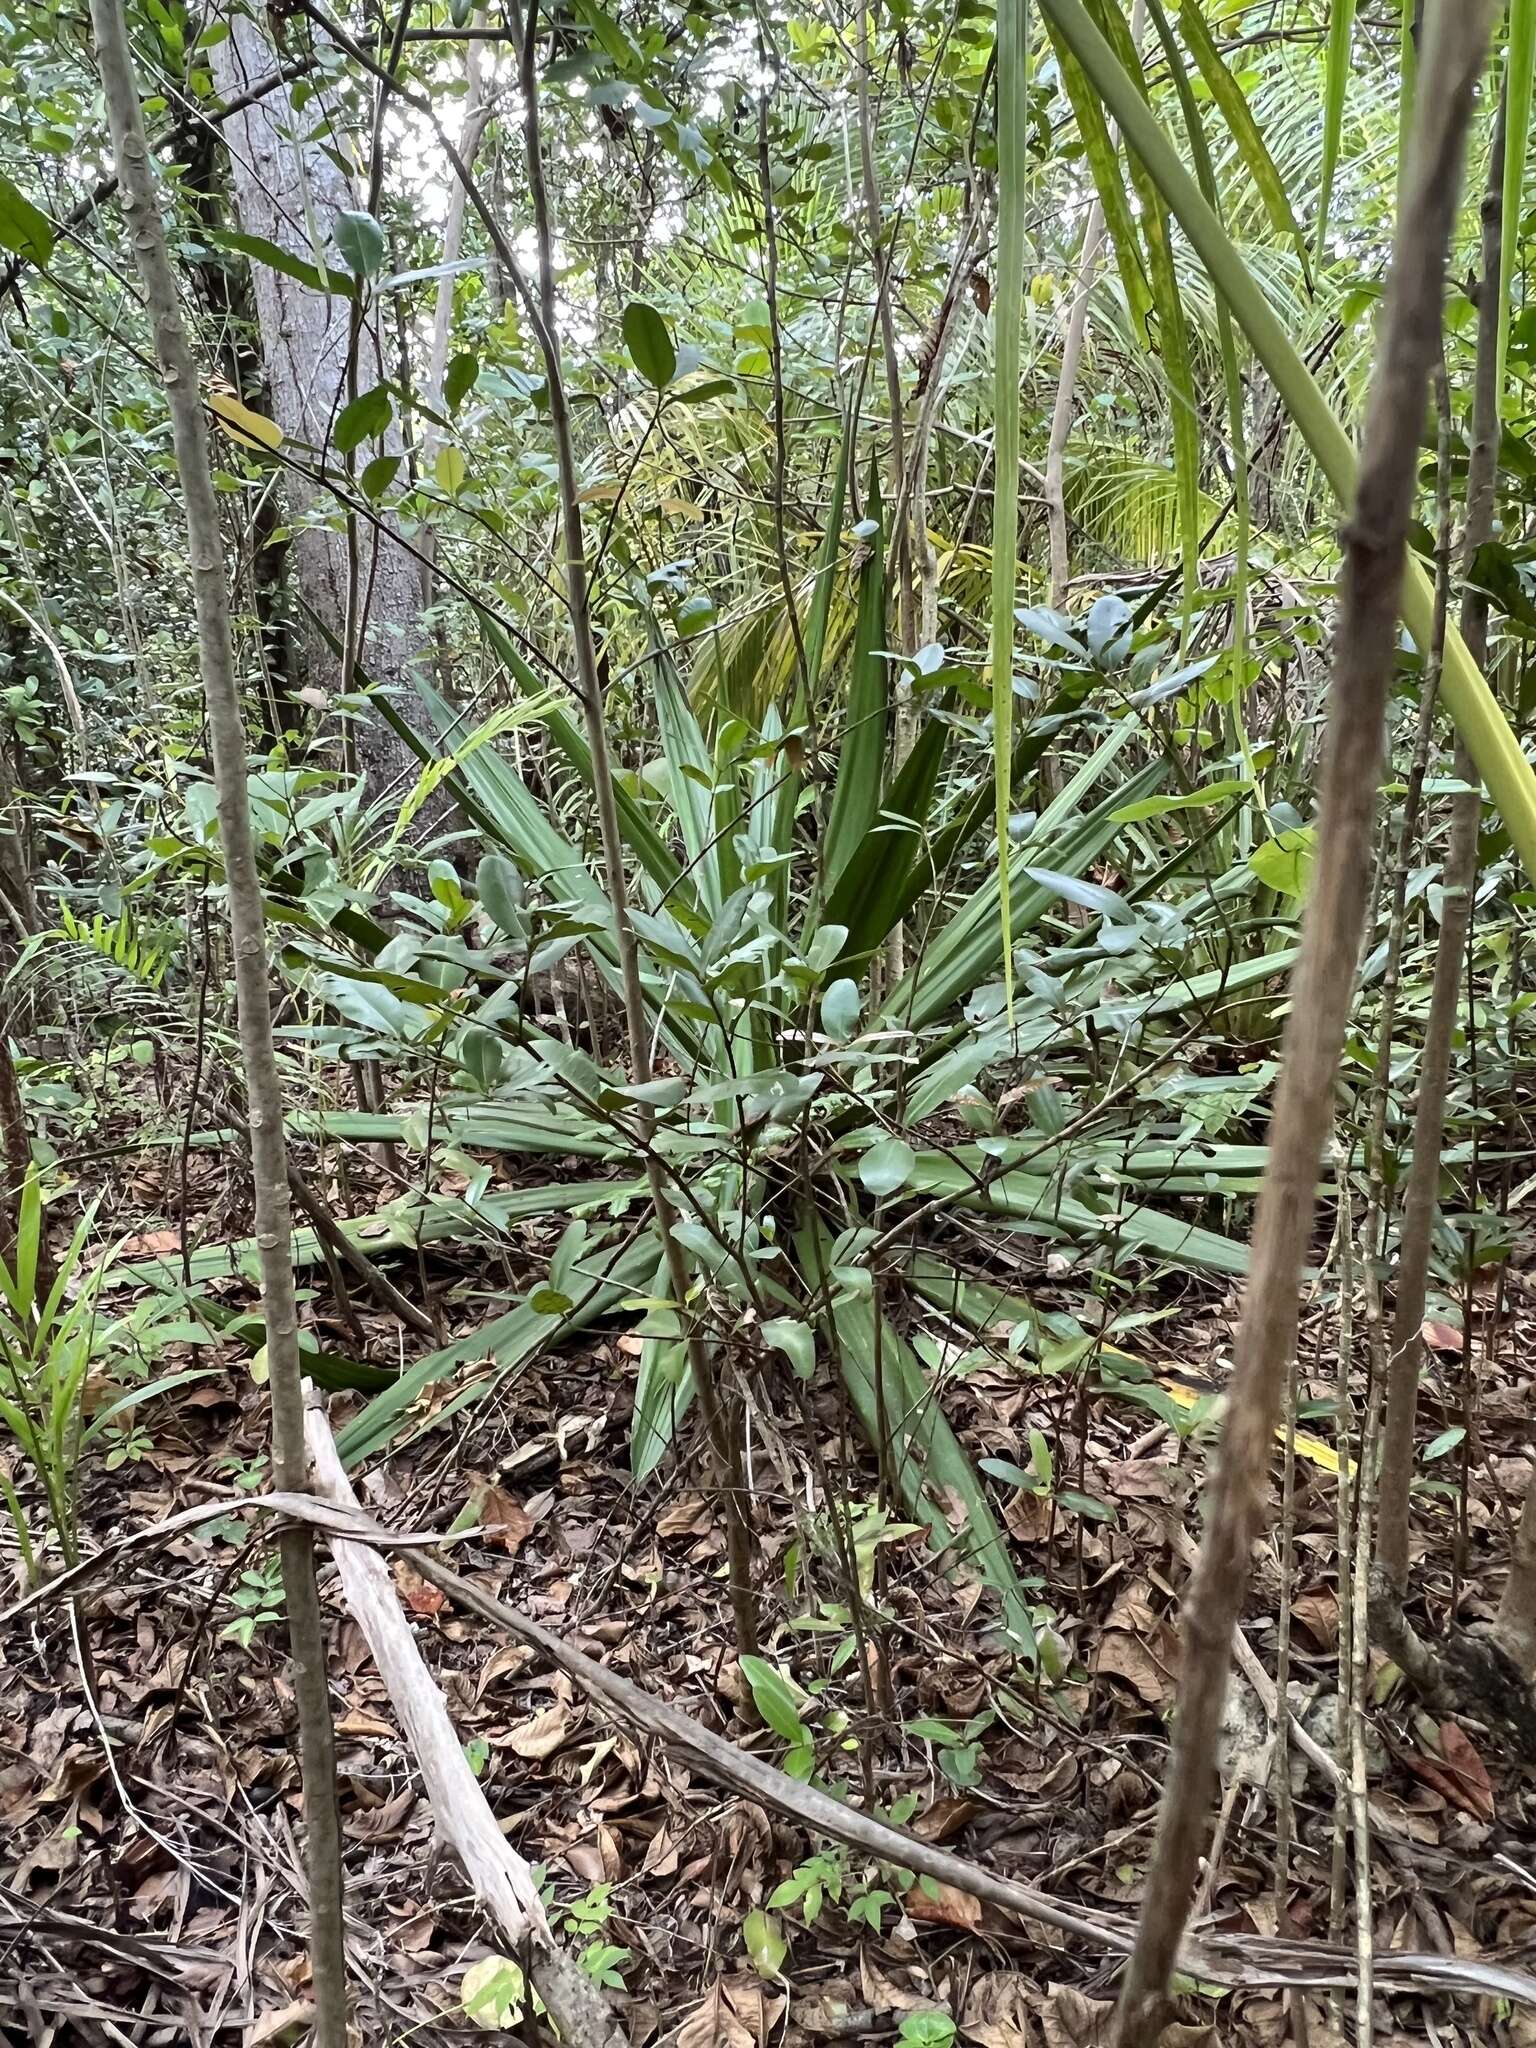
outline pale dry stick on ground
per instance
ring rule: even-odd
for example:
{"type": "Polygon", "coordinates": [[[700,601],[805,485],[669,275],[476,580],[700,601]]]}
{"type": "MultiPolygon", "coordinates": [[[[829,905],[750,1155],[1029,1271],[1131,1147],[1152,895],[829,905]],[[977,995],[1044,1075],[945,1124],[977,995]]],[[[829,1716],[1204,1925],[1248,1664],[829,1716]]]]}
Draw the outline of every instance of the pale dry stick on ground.
{"type": "MultiPolygon", "coordinates": [[[[682,1757],[713,1783],[762,1804],[800,1827],[842,1842],[885,1862],[922,1873],[1031,1923],[1073,1936],[1101,1955],[1126,1956],[1134,1943],[1131,1928],[1105,1911],[1066,1905],[987,1866],[924,1841],[791,1777],[643,1689],[437,1561],[433,1554],[458,1539],[436,1531],[395,1531],[311,1494],[271,1493],[251,1497],[232,1493],[182,1511],[118,1541],[0,1612],[0,1628],[36,1606],[56,1601],[102,1569],[198,1523],[236,1513],[273,1513],[298,1520],[329,1538],[411,1553],[415,1570],[463,1608],[537,1651],[628,1727],[682,1757]]],[[[1202,1934],[1183,1941],[1179,1967],[1203,1981],[1233,1986],[1323,1989],[1354,1984],[1358,1968],[1354,1952],[1317,1941],[1202,1934]]],[[[1373,1958],[1377,1989],[1394,1993],[1488,1995],[1536,2009],[1536,1974],[1498,1957],[1467,1957],[1393,1949],[1373,1958]]],[[[1271,1713],[1277,1710],[1272,1682],[1239,1638],[1233,1650],[1271,1713]]],[[[1297,1726],[1297,1744],[1326,1774],[1332,1762],[1297,1726]]]]}
{"type": "Polygon", "coordinates": [[[1207,1827],[1212,1778],[1236,1623],[1264,1510],[1271,1443],[1296,1334],[1301,1276],[1315,1215],[1318,1168],[1333,1117],[1334,1084],[1349,1011],[1369,887],[1374,813],[1416,475],[1417,436],[1402,432],[1402,420],[1422,418],[1441,341],[1445,259],[1460,186],[1466,133],[1494,10],[1489,0],[1433,8],[1422,70],[1424,88],[1365,427],[1353,512],[1347,529],[1315,871],[1293,990],[1226,1423],[1211,1487],[1205,1539],[1183,1612],[1184,1663],[1174,1741],[1134,1955],[1122,1987],[1115,2031],[1120,2048],[1150,2048],[1160,2035],[1207,1827]]]}
{"type": "MultiPolygon", "coordinates": [[[[332,1547],[347,1608],[361,1630],[385,1684],[425,1786],[438,1834],[454,1851],[517,1958],[527,1957],[528,1972],[569,2048],[622,2048],[622,2039],[600,1990],[556,1944],[532,1869],[503,1836],[455,1730],[440,1689],[423,1660],[383,1556],[369,1546],[333,1539],[332,1547]]],[[[306,1431],[317,1495],[351,1514],[361,1511],[341,1462],[322,1401],[311,1388],[306,1409],[306,1431]]]]}

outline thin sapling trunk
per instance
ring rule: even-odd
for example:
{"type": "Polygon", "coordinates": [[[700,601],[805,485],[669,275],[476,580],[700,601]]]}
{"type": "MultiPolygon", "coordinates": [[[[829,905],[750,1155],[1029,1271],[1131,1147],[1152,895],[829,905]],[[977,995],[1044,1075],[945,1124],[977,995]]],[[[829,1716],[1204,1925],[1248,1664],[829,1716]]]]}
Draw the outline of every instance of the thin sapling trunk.
{"type": "Polygon", "coordinates": [[[1347,527],[1314,881],[1293,988],[1225,1429],[1209,1491],[1206,1533],[1183,1609],[1184,1658],[1173,1750],[1135,1945],[1116,2015],[1119,2048],[1151,2048],[1162,2030],[1170,1979],[1186,1924],[1207,1822],[1235,1626],[1247,1584],[1250,1553],[1262,1523],[1270,1451],[1296,1332],[1302,1278],[1370,885],[1373,824],[1420,438],[1404,424],[1422,421],[1441,340],[1443,278],[1468,126],[1493,8],[1483,1],[1435,9],[1410,171],[1366,420],[1353,513],[1347,527]]]}
{"type": "MultiPolygon", "coordinates": [[[[1481,806],[1480,780],[1463,742],[1457,741],[1454,769],[1463,789],[1453,798],[1449,844],[1442,874],[1441,913],[1412,1134],[1412,1153],[1402,1211],[1388,1369],[1377,1526],[1377,1562],[1400,1598],[1406,1590],[1416,1411],[1432,1237],[1437,1205],[1452,1050],[1475,886],[1481,806]]],[[[1500,104],[1482,204],[1479,310],[1467,487],[1467,507],[1461,554],[1461,631],[1479,669],[1486,661],[1488,599],[1468,575],[1477,552],[1493,534],[1500,435],[1497,359],[1498,292],[1503,234],[1504,109],[1500,104]]]]}
{"type": "MultiPolygon", "coordinates": [[[[263,904],[247,805],[248,761],[230,623],[228,586],[197,368],[181,314],[156,193],[121,0],[92,0],[91,15],[122,201],[168,402],[183,498],[235,964],[241,1051],[249,1112],[255,1213],[272,1412],[274,1485],[295,1495],[310,1488],[293,1269],[282,1091],[273,1042],[263,904]]],[[[335,1794],[335,1759],[323,1633],[310,1528],[293,1522],[279,1538],[302,1757],[315,2048],[347,2048],[340,1837],[335,1794]]]]}

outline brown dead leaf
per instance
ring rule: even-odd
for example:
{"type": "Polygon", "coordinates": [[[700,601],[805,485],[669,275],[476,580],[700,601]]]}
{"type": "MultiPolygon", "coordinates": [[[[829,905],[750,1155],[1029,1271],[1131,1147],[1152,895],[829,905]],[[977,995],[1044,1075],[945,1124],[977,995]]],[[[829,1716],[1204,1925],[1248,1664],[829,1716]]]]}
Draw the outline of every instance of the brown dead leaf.
{"type": "Polygon", "coordinates": [[[507,1643],[495,1651],[479,1672],[476,1682],[475,1695],[477,1701],[483,1699],[489,1688],[499,1679],[519,1673],[532,1661],[532,1652],[523,1645],[507,1643]]]}
{"type": "Polygon", "coordinates": [[[1326,1589],[1320,1589],[1298,1595],[1292,1602],[1292,1615],[1323,1649],[1332,1649],[1338,1641],[1339,1625],[1339,1612],[1336,1594],[1326,1589]]]}
{"type": "Polygon", "coordinates": [[[716,1984],[701,2005],[680,2028],[676,2038],[676,2048],[758,2048],[756,2037],[736,2016],[725,2001],[721,1988],[716,1984]]]}
{"type": "Polygon", "coordinates": [[[415,1786],[408,1784],[390,1798],[347,1819],[342,1830],[349,1839],[364,1841],[382,1841],[396,1838],[402,1831],[404,1823],[416,1804],[415,1786]]]}
{"type": "Polygon", "coordinates": [[[960,2033],[980,2048],[1030,2048],[1034,2038],[1029,2023],[1029,2015],[1039,2004],[1039,1990],[1022,1972],[992,1971],[977,1975],[972,1982],[959,2019],[960,2033]]]}
{"type": "Polygon", "coordinates": [[[367,1737],[389,1739],[395,1734],[391,1724],[380,1717],[360,1708],[352,1708],[340,1715],[334,1724],[336,1734],[340,1736],[359,1738],[367,1737]]]}
{"type": "Polygon", "coordinates": [[[985,1810],[981,1803],[969,1797],[947,1797],[938,1799],[912,1822],[912,1831],[922,1839],[936,1845],[943,1845],[955,1839],[973,1819],[985,1810]]]}
{"type": "Polygon", "coordinates": [[[932,2009],[932,1998],[903,1989],[881,1971],[871,1959],[867,1951],[861,1949],[859,1962],[861,1991],[866,2005],[877,2014],[932,2009]]]}
{"type": "Polygon", "coordinates": [[[309,2000],[300,2000],[258,2017],[245,2033],[245,2048],[295,2048],[312,2026],[315,2018],[315,2007],[309,2000]]]}
{"type": "Polygon", "coordinates": [[[801,2033],[814,2037],[846,2038],[850,2016],[864,2007],[863,1992],[847,1976],[826,1980],[808,1997],[795,1999],[791,2007],[791,2022],[801,2033]]]}
{"type": "Polygon", "coordinates": [[[1040,2013],[1046,2048],[1106,2048],[1112,2037],[1112,2024],[1115,2008],[1113,2002],[1094,2000],[1072,1987],[1058,1987],[1050,1995],[1040,2013]]]}
{"type": "MultiPolygon", "coordinates": [[[[1090,1999],[1075,1989],[1063,1987],[1053,1991],[1040,2013],[1045,2037],[1045,2048],[1108,2048],[1113,2039],[1114,2003],[1090,1999]]],[[[1165,2026],[1159,2038],[1160,2048],[1218,2048],[1213,2025],[1175,2023],[1165,2026]]]]}
{"type": "Polygon", "coordinates": [[[931,1891],[920,1882],[908,1893],[904,1902],[908,1913],[913,1920],[971,1931],[979,1927],[982,1911],[980,1901],[955,1887],[930,1880],[931,1891]]]}
{"type": "Polygon", "coordinates": [[[1102,1637],[1091,1666],[1097,1674],[1120,1678],[1129,1684],[1147,1704],[1160,1708],[1170,1699],[1175,1689],[1173,1676],[1145,1638],[1119,1630],[1110,1630],[1102,1637]]]}
{"type": "Polygon", "coordinates": [[[508,1731],[498,1746],[508,1747],[517,1755],[532,1760],[542,1760],[554,1754],[567,1740],[571,1730],[572,1716],[569,1707],[563,1703],[556,1703],[508,1731]]]}
{"type": "Polygon", "coordinates": [[[496,1485],[485,1485],[479,1495],[480,1535],[485,1542],[500,1548],[510,1556],[515,1556],[536,1525],[521,1503],[496,1485]]]}
{"type": "Polygon", "coordinates": [[[1421,1335],[1423,1342],[1436,1352],[1458,1354],[1462,1351],[1462,1333],[1445,1321],[1427,1317],[1422,1324],[1421,1335]]]}
{"type": "Polygon", "coordinates": [[[697,2010],[686,2020],[676,2037],[676,2048],[761,2048],[768,2031],[782,2012],[785,2000],[769,1995],[755,1978],[738,1976],[718,1981],[697,2010]]]}
{"type": "Polygon", "coordinates": [[[160,1229],[137,1234],[122,1241],[118,1249],[120,1254],[135,1256],[161,1254],[179,1250],[181,1242],[180,1233],[174,1229],[160,1229]]]}
{"type": "Polygon", "coordinates": [[[1114,1460],[1105,1466],[1105,1493],[1116,1500],[1168,1501],[1179,1478],[1179,1468],[1168,1460],[1149,1458],[1114,1460]]]}
{"type": "Polygon", "coordinates": [[[407,1608],[413,1613],[424,1616],[439,1614],[447,1604],[447,1595],[424,1579],[403,1559],[396,1558],[393,1569],[396,1586],[407,1608]]]}
{"type": "Polygon", "coordinates": [[[663,1539],[704,1534],[712,1527],[712,1516],[709,1502],[701,1496],[689,1495],[676,1502],[662,1513],[655,1524],[655,1535],[663,1539]]]}
{"type": "Polygon", "coordinates": [[[1454,1805],[1477,1820],[1490,1822],[1495,1816],[1495,1799],[1487,1769],[1471,1740],[1455,1722],[1447,1722],[1440,1725],[1439,1734],[1442,1756],[1438,1759],[1415,1754],[1405,1759],[1416,1775],[1442,1793],[1454,1805]]]}

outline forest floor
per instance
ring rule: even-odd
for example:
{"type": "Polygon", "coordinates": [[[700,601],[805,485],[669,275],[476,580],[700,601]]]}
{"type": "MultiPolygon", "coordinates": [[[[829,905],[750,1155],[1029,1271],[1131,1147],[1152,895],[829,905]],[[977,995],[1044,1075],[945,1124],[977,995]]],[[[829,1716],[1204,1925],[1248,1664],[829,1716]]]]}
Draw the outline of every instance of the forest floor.
{"type": "MultiPolygon", "coordinates": [[[[1030,1468],[1032,1429],[1050,1443],[1057,1488],[1108,1506],[1110,1520],[1018,1488],[1006,1513],[1016,1564],[1055,1616],[1068,1672],[1041,1689],[995,1646],[989,1605],[894,1522],[870,1555],[892,1714],[847,1649],[800,1415],[772,1384],[756,1388],[757,1573],[769,1656],[817,1695],[817,1774],[888,1810],[906,1797],[915,1830],[1072,1904],[1135,1916],[1177,1685],[1176,1621],[1208,1446],[1082,1380],[998,1356],[952,1375],[945,1407],[973,1457],[1030,1468]]],[[[33,1605],[0,1640],[0,2040],[279,2045],[302,2038],[306,1987],[294,1729],[271,1541],[236,1512],[135,1553],[84,1590],[77,1607],[33,1605]]],[[[657,1744],[638,1744],[530,1652],[498,1637],[396,1559],[394,1579],[501,1826],[550,1883],[553,1920],[579,1951],[597,1942],[635,2048],[924,2039],[913,2015],[945,2012],[974,2048],[1083,2048],[1102,2039],[1113,1985],[1105,1960],[945,1889],[914,1887],[704,1782],[657,1744]],[[742,1923],[790,1881],[799,1897],[770,1909],[787,1951],[749,1958],[742,1923]]],[[[456,1566],[650,1691],[777,1764],[786,1744],[742,1710],[717,1514],[675,1456],[641,1489],[629,1476],[627,1424],[637,1340],[612,1327],[549,1356],[365,1474],[364,1503],[385,1523],[443,1530],[476,1513],[456,1566]]],[[[434,1851],[429,1811],[372,1663],[325,1567],[359,2039],[368,2044],[480,2039],[460,2000],[465,1972],[496,1949],[460,1874],[434,1851]]],[[[1536,1945],[1533,1782],[1480,1731],[1429,1718],[1373,1655],[1368,1722],[1376,1943],[1467,1955],[1536,1945]]],[[[1533,1305],[1513,1286],[1473,1327],[1479,1402],[1470,1433],[1426,1471],[1445,1483],[1418,1500],[1413,1614],[1429,1633],[1492,1614],[1529,1438],[1533,1305]]],[[[1237,1684],[1224,1764],[1229,1826],[1208,1890],[1209,1925],[1225,1931],[1327,1936],[1338,1824],[1333,1787],[1293,1758],[1294,1820],[1277,1828],[1271,1724],[1251,1687],[1237,1684]]],[[[83,1473],[83,1549],[260,1482],[268,1422],[246,1352],[232,1345],[185,1355],[209,1374],[145,1410],[128,1459],[83,1473]]],[[[1293,1698],[1324,1747],[1334,1744],[1339,1594],[1334,1474],[1295,1459],[1290,1662],[1293,1698]]],[[[1236,1295],[1149,1279],[1141,1306],[1168,1312],[1140,1333],[1146,1357],[1218,1386],[1230,1351],[1236,1295]]],[[[1179,2044],[1347,2040],[1325,1997],[1248,1993],[1187,2002],[1179,2044]]],[[[1491,2000],[1378,1999],[1376,2040],[1536,2044],[1536,2016],[1491,2000]]],[[[176,1239],[175,1153],[109,1180],[102,1229],[133,1229],[146,1252],[176,1239]]],[[[860,1511],[878,1511],[878,1478],[824,1375],[810,1392],[821,1457],[860,1511]]],[[[236,1162],[202,1153],[191,1160],[189,1211],[198,1237],[241,1234],[236,1162]]],[[[1091,1268],[1023,1240],[1028,1267],[1007,1279],[1046,1305],[1087,1315],[1091,1268]]],[[[487,1319],[484,1291],[504,1284],[441,1247],[424,1271],[455,1331],[487,1319]]],[[[1257,1659],[1274,1676],[1283,1580],[1278,1535],[1263,1546],[1244,1625],[1257,1659]]],[[[1302,1392],[1323,1403],[1333,1394],[1337,1323],[1315,1306],[1304,1322],[1302,1392]]],[[[1462,1426],[1462,1359],[1447,1351],[1429,1371],[1423,1432],[1462,1426]]],[[[401,1358],[399,1326],[362,1307],[375,1363],[401,1358]]],[[[536,1283],[552,1246],[529,1226],[512,1263],[536,1283]]],[[[320,1276],[307,1315],[341,1349],[320,1276]]],[[[230,1281],[212,1290],[244,1307],[251,1291],[230,1281]]]]}

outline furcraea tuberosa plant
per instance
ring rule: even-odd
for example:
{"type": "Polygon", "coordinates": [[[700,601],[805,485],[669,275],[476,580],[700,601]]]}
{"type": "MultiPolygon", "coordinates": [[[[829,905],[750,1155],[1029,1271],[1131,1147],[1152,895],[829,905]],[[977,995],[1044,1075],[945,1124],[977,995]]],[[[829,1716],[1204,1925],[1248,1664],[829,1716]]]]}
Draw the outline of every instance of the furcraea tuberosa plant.
{"type": "MultiPolygon", "coordinates": [[[[160,1289],[234,1337],[250,1331],[225,1279],[259,1263],[278,1490],[305,1490],[301,1376],[335,1391],[342,1464],[395,1470],[427,1435],[447,1456],[596,1329],[618,1332],[634,1518],[686,1480],[718,1528],[745,1747],[781,1740],[818,1826],[839,1834],[827,1788],[874,1799],[877,1735],[861,1731],[845,1784],[824,1699],[869,1731],[902,1724],[904,1630],[892,1559],[963,1604],[1003,1723],[1054,1726],[1095,1663],[1087,1539],[1134,1547],[1090,1465],[1095,1418],[1148,1411],[1203,1486],[1207,1539],[1189,1591],[1163,1825],[1148,1859],[1141,1933],[966,1866],[978,1893],[1126,1958],[1121,2040],[1155,2039],[1172,1974],[1296,1984],[1408,1981],[1371,1943],[1227,1946],[1185,1929],[1206,1836],[1230,1650],[1286,1424],[1345,1488],[1336,1584],[1355,1578],[1354,1647],[1373,1639],[1431,1704],[1522,1742],[1536,1625],[1532,1532],[1505,1511],[1508,1588],[1496,1631],[1444,1627],[1406,1572],[1428,1516],[1466,1514],[1479,1436],[1469,1361],[1523,1139],[1521,930],[1536,853],[1536,788],[1524,751],[1530,321],[1519,312],[1536,9],[1405,7],[1402,40],[1318,0],[1285,33],[1242,0],[1046,0],[850,16],[831,10],[284,6],[199,15],[92,0],[113,164],[98,120],[0,182],[15,328],[17,442],[41,419],[39,484],[13,514],[15,653],[81,711],[69,741],[106,829],[47,864],[17,936],[19,994],[134,984],[195,1075],[175,1114],[184,1162],[213,1123],[250,1154],[255,1240],[128,1253],[100,1284],[160,1289]],[[1460,1503],[1420,1416],[1424,1328],[1453,1294],[1464,1326],[1460,1503]],[[1343,1344],[1365,1440],[1336,1401],[1284,1415],[1300,1317],[1343,1344]],[[1233,1358],[1195,1393],[1148,1360],[1242,1283],[1233,1358]],[[76,493],[104,537],[98,590],[46,519],[49,489],[76,493]],[[69,345],[126,380],[106,430],[80,428],[69,345]],[[132,712],[77,679],[118,638],[148,679],[132,712]],[[294,1273],[312,1266],[357,1358],[299,1328],[294,1273]],[[113,793],[89,749],[126,738],[155,794],[113,793]],[[153,581],[119,528],[136,518],[187,564],[153,581]],[[1001,1374],[1016,1412],[989,1433],[967,1382],[1001,1374]],[[1071,1575],[1040,1565],[1031,1502],[1075,1552],[1071,1575]],[[86,267],[118,230],[141,282],[86,267]],[[1413,797],[1383,828],[1376,786],[1401,771],[1413,797]],[[362,1201],[329,1163],[364,1145],[362,1201]],[[184,644],[195,607],[206,738],[184,644]],[[499,1294],[484,1322],[451,1282],[499,1294]]],[[[318,2039],[339,2044],[347,2011],[324,1641],[304,1509],[290,1501],[282,1543],[303,1739],[318,2039]]],[[[796,1811],[781,1772],[610,1690],[608,1703],[748,1795],[796,1811]]],[[[79,96],[82,50],[34,25],[3,31],[57,109],[79,96]]],[[[8,698],[23,807],[85,803],[8,698]]],[[[425,1558],[421,1574],[498,1626],[509,1610],[425,1558]]],[[[862,1850],[904,1870],[877,1818],[848,1816],[862,1850]]]]}

